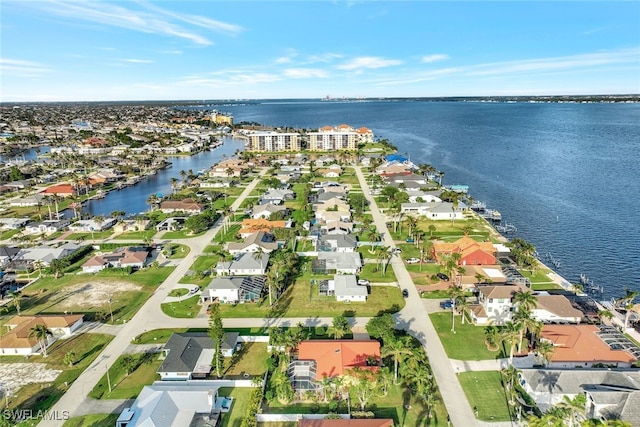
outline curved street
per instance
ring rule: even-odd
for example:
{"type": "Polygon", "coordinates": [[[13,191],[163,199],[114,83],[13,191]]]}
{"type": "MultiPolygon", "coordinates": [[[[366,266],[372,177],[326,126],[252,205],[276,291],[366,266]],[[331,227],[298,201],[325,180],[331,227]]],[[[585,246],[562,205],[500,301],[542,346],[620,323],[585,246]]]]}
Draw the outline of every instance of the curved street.
{"type": "MultiPolygon", "coordinates": [[[[73,383],[62,397],[51,409],[52,413],[67,414],[72,417],[92,412],[88,405],[94,406],[94,401],[85,398],[107,370],[129,346],[133,338],[146,331],[161,328],[208,327],[208,318],[201,315],[194,319],[173,318],[166,315],[159,309],[160,305],[178,282],[187,272],[195,260],[211,242],[223,225],[220,219],[202,236],[174,241],[191,247],[189,253],[162,284],[157,289],[131,320],[122,325],[102,325],[95,328],[94,333],[103,330],[108,333],[114,334],[114,338],[96,359],[73,383]]],[[[470,426],[477,425],[473,412],[459,383],[450,360],[447,356],[427,313],[423,303],[402,260],[397,256],[393,256],[391,263],[401,287],[408,290],[409,296],[406,300],[406,306],[395,316],[398,327],[405,330],[422,343],[429,358],[432,369],[453,426],[470,426]]],[[[320,325],[327,326],[332,323],[332,318],[232,318],[224,319],[224,327],[291,326],[301,323],[309,326],[320,325]]],[[[354,167],[364,194],[370,202],[370,208],[376,227],[384,232],[384,245],[391,247],[395,247],[386,227],[385,220],[369,192],[369,188],[359,166],[354,167]]],[[[230,207],[234,213],[259,182],[257,177],[242,193],[230,207]]],[[[38,425],[44,427],[58,427],[64,425],[64,420],[42,420],[38,425]]],[[[354,318],[351,326],[364,327],[370,318],[354,318]]],[[[266,173],[266,168],[261,171],[260,177],[266,173]]]]}

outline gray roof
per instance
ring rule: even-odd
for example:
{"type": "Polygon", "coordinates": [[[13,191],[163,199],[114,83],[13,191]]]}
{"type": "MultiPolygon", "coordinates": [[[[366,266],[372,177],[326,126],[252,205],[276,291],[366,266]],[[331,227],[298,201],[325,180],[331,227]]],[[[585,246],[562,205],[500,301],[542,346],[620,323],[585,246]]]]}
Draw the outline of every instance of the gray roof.
{"type": "Polygon", "coordinates": [[[606,370],[565,370],[543,369],[524,369],[520,372],[526,380],[529,386],[536,392],[549,392],[567,394],[577,394],[582,392],[586,388],[594,388],[597,386],[605,386],[610,389],[614,388],[632,390],[640,390],[640,372],[633,370],[614,371],[606,370]]]}
{"type": "Polygon", "coordinates": [[[357,286],[357,280],[355,275],[334,275],[334,291],[336,296],[368,295],[368,291],[366,286],[357,286]]]}
{"type": "Polygon", "coordinates": [[[344,235],[340,234],[329,234],[320,236],[320,243],[324,246],[330,246],[333,248],[355,248],[357,245],[357,237],[353,235],[348,234],[344,235]]]}
{"type": "Polygon", "coordinates": [[[318,260],[322,260],[326,262],[326,266],[327,270],[339,270],[360,268],[362,265],[362,261],[358,252],[343,252],[339,253],[335,252],[318,252],[318,260]]]}
{"type": "Polygon", "coordinates": [[[270,256],[268,253],[257,254],[257,253],[250,252],[248,253],[240,253],[236,255],[235,259],[229,262],[218,262],[215,270],[236,270],[259,269],[264,272],[266,270],[270,256]]]}
{"type": "MultiPolygon", "coordinates": [[[[205,332],[199,333],[174,333],[165,345],[164,349],[169,351],[162,365],[158,368],[158,372],[192,372],[196,366],[201,354],[204,350],[211,350],[215,348],[215,344],[212,338],[205,332]]],[[[238,332],[225,332],[225,340],[222,344],[222,350],[228,350],[234,347],[238,337],[238,332]]]]}
{"type": "Polygon", "coordinates": [[[251,245],[255,244],[261,247],[266,251],[270,252],[278,248],[278,244],[274,236],[270,234],[263,231],[258,231],[260,232],[253,233],[245,238],[243,242],[238,243],[234,242],[229,242],[227,245],[227,249],[230,251],[240,251],[251,245]]]}

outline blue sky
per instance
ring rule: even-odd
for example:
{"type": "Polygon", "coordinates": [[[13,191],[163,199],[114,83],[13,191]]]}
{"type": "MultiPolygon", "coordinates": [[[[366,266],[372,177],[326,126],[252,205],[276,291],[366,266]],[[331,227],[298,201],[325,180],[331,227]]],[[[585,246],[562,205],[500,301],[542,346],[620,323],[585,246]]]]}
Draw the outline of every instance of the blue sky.
{"type": "Polygon", "coordinates": [[[640,94],[640,1],[469,2],[401,1],[133,1],[1,0],[0,7],[0,101],[186,100],[191,99],[254,99],[277,98],[447,96],[591,94],[640,94]]]}

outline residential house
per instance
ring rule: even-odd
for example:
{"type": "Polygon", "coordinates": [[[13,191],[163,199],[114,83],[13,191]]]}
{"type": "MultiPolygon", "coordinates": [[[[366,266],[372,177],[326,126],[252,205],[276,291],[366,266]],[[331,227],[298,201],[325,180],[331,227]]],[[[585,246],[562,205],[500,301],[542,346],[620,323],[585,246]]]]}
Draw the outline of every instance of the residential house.
{"type": "Polygon", "coordinates": [[[18,253],[20,252],[21,248],[17,247],[3,246],[0,249],[0,267],[3,267],[11,262],[18,253]]]}
{"type": "Polygon", "coordinates": [[[261,231],[269,233],[272,233],[272,230],[278,228],[284,228],[291,227],[291,222],[285,221],[272,221],[264,219],[244,219],[241,224],[241,228],[239,233],[242,238],[246,238],[251,234],[261,231]]]}
{"type": "Polygon", "coordinates": [[[76,189],[73,185],[69,184],[58,184],[49,187],[39,193],[43,195],[48,196],[55,195],[61,197],[72,197],[77,193],[76,189]]]}
{"type": "Polygon", "coordinates": [[[342,170],[339,165],[331,165],[329,168],[321,169],[316,170],[316,174],[326,178],[337,178],[341,176],[343,171],[342,170]]]}
{"type": "Polygon", "coordinates": [[[94,256],[85,262],[82,266],[83,272],[88,273],[93,273],[110,267],[117,268],[127,268],[138,269],[142,268],[146,265],[146,261],[149,256],[149,250],[145,247],[122,247],[114,250],[113,252],[94,256]]]}
{"type": "MultiPolygon", "coordinates": [[[[418,191],[428,185],[428,183],[425,177],[411,172],[409,173],[405,171],[397,174],[386,173],[383,179],[386,185],[395,187],[401,189],[405,190],[418,191]]],[[[389,173],[392,170],[388,169],[389,173]]]]}
{"type": "Polygon", "coordinates": [[[72,243],[66,243],[57,247],[51,246],[44,246],[46,245],[30,248],[23,248],[14,258],[13,263],[18,263],[24,268],[31,268],[34,263],[40,263],[44,266],[48,266],[52,260],[57,259],[59,260],[77,251],[82,246],[72,243]]]}
{"type": "Polygon", "coordinates": [[[247,252],[243,253],[241,252],[236,254],[233,260],[228,262],[224,261],[219,261],[216,266],[216,273],[221,276],[224,275],[238,276],[251,275],[261,275],[265,274],[270,256],[268,253],[247,252]]]}
{"type": "Polygon", "coordinates": [[[227,243],[227,251],[232,254],[241,253],[257,252],[261,251],[266,254],[268,254],[277,249],[278,249],[279,245],[274,236],[263,231],[258,231],[260,232],[249,234],[241,243],[231,242],[227,243]]]}
{"type": "Polygon", "coordinates": [[[241,173],[249,167],[243,161],[239,159],[230,158],[220,162],[212,167],[208,173],[210,177],[221,178],[239,177],[243,174],[241,173]]]}
{"type": "Polygon", "coordinates": [[[201,292],[201,303],[217,301],[223,303],[241,303],[258,301],[261,297],[264,291],[266,276],[223,276],[213,278],[207,287],[201,292]]]}
{"type": "Polygon", "coordinates": [[[409,175],[413,173],[413,169],[411,165],[402,162],[396,161],[387,162],[379,166],[375,169],[375,173],[384,177],[387,176],[394,176],[403,174],[405,175],[409,175]]]}
{"type": "Polygon", "coordinates": [[[317,251],[330,252],[355,252],[357,245],[357,237],[349,234],[326,234],[319,237],[317,241],[317,251]]]}
{"type": "Polygon", "coordinates": [[[45,204],[45,195],[38,193],[20,198],[16,198],[9,201],[9,206],[14,207],[22,207],[39,206],[37,205],[44,206],[45,204]]]}
{"type": "Polygon", "coordinates": [[[101,231],[106,230],[110,228],[117,222],[117,218],[105,218],[101,221],[94,218],[93,219],[79,220],[69,225],[69,230],[76,232],[84,232],[101,231]]]}
{"type": "Polygon", "coordinates": [[[0,354],[5,355],[30,355],[39,353],[41,351],[40,344],[37,339],[30,335],[31,329],[37,325],[44,325],[51,333],[46,340],[45,346],[47,347],[60,338],[69,336],[82,325],[84,315],[37,315],[33,316],[15,316],[4,324],[10,329],[0,337],[0,354]]]}
{"type": "Polygon", "coordinates": [[[640,357],[640,348],[613,327],[582,324],[578,325],[544,325],[540,334],[540,338],[551,342],[554,346],[554,351],[551,356],[551,361],[549,366],[555,368],[596,367],[603,364],[618,367],[628,367],[640,357]]]}
{"type": "Polygon", "coordinates": [[[469,307],[472,320],[476,325],[484,325],[489,324],[498,325],[502,325],[511,320],[514,309],[513,299],[516,293],[529,291],[526,287],[518,285],[483,285],[478,287],[478,304],[474,304],[469,307]]]}
{"type": "Polygon", "coordinates": [[[347,191],[335,191],[331,190],[321,190],[314,194],[312,194],[310,198],[312,202],[317,203],[323,203],[328,200],[336,198],[337,199],[345,200],[347,196],[347,191]]]}
{"type": "Polygon", "coordinates": [[[116,427],[186,426],[217,426],[220,418],[220,410],[222,403],[228,401],[224,397],[220,397],[218,393],[219,386],[213,381],[194,381],[180,382],[156,381],[152,385],[144,386],[142,390],[131,407],[125,408],[120,414],[115,424],[116,427]]]}
{"type": "Polygon", "coordinates": [[[202,213],[206,209],[205,205],[198,203],[191,199],[187,198],[182,200],[166,200],[160,203],[160,210],[164,213],[183,212],[186,214],[198,214],[202,213]]]}
{"type": "Polygon", "coordinates": [[[296,357],[290,364],[287,371],[294,389],[300,391],[318,389],[321,385],[321,381],[324,377],[331,378],[348,375],[350,369],[357,367],[365,369],[377,370],[381,361],[380,344],[377,340],[307,340],[299,343],[296,357]]]}
{"type": "Polygon", "coordinates": [[[461,257],[458,263],[460,265],[497,265],[496,250],[491,242],[478,242],[467,236],[465,236],[452,243],[440,242],[433,242],[433,256],[438,262],[442,262],[445,257],[454,253],[459,253],[461,257]]]}
{"type": "MultiPolygon", "coordinates": [[[[321,230],[328,235],[347,235],[353,232],[354,224],[351,222],[347,222],[339,220],[331,219],[320,225],[320,230],[321,230]]],[[[327,218],[331,218],[330,214],[327,218]]]]}
{"type": "Polygon", "coordinates": [[[265,219],[269,219],[272,214],[279,212],[284,217],[288,215],[288,210],[287,206],[268,203],[259,205],[253,207],[251,213],[251,218],[256,219],[262,218],[265,219]]]}
{"type": "Polygon", "coordinates": [[[285,201],[290,200],[294,200],[296,196],[292,190],[286,189],[270,189],[260,197],[260,204],[267,204],[282,205],[285,201]]]}
{"type": "MultiPolygon", "coordinates": [[[[162,350],[163,362],[157,371],[162,381],[184,381],[199,378],[205,378],[210,374],[212,367],[212,361],[215,354],[215,341],[205,332],[192,332],[188,333],[173,333],[162,350]]],[[[234,352],[238,338],[238,332],[225,332],[221,350],[225,357],[231,357],[234,352]]]]}
{"type": "MultiPolygon", "coordinates": [[[[406,192],[409,197],[409,203],[442,203],[442,200],[438,196],[440,192],[439,191],[435,192],[428,191],[414,190],[407,190],[406,192]]],[[[430,213],[426,209],[425,212],[430,213]]]]}
{"type": "Polygon", "coordinates": [[[475,287],[482,284],[486,284],[499,285],[507,283],[507,279],[500,266],[489,266],[468,265],[461,267],[463,271],[460,281],[460,285],[466,290],[474,290],[475,287]],[[479,276],[481,277],[479,281],[479,276]]]}
{"type": "Polygon", "coordinates": [[[452,220],[452,221],[465,219],[464,212],[465,207],[461,203],[455,210],[452,203],[448,202],[423,202],[421,203],[401,203],[401,212],[407,215],[418,216],[423,216],[428,219],[433,220],[452,220]]]}
{"type": "Polygon", "coordinates": [[[357,276],[350,274],[339,274],[334,275],[333,284],[334,294],[337,302],[366,302],[368,293],[368,290],[366,286],[361,286],[357,284],[357,276]]]}
{"type": "Polygon", "coordinates": [[[61,219],[59,220],[45,220],[41,222],[37,222],[31,223],[26,225],[24,232],[27,234],[43,234],[41,233],[50,234],[65,229],[70,223],[70,221],[65,219],[61,219]]]}
{"type": "Polygon", "coordinates": [[[562,295],[554,295],[544,292],[538,292],[535,296],[537,305],[531,311],[531,317],[543,323],[580,323],[584,316],[583,312],[573,307],[569,299],[562,295]]]}
{"type": "Polygon", "coordinates": [[[640,401],[637,400],[640,395],[640,373],[636,370],[584,369],[523,369],[518,371],[518,382],[527,394],[534,400],[541,411],[545,412],[564,400],[565,395],[569,400],[585,393],[587,397],[586,408],[587,418],[605,419],[618,419],[629,422],[634,426],[640,426],[640,401]]]}
{"type": "Polygon", "coordinates": [[[0,218],[0,229],[9,230],[17,230],[23,228],[31,220],[25,216],[24,218],[0,218]]]}
{"type": "Polygon", "coordinates": [[[358,274],[362,266],[362,260],[359,252],[318,252],[318,258],[312,261],[312,269],[315,274],[358,274]]]}
{"type": "Polygon", "coordinates": [[[149,229],[151,223],[150,220],[140,219],[125,219],[127,220],[122,220],[116,223],[113,227],[115,233],[133,232],[138,231],[143,231],[149,229]]]}

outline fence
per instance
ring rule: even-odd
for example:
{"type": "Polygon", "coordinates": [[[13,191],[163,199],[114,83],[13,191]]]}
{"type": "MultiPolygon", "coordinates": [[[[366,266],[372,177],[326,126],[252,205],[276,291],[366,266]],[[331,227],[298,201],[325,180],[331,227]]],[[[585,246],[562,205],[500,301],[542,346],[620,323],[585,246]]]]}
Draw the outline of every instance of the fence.
{"type": "MultiPolygon", "coordinates": [[[[301,419],[324,419],[328,414],[256,414],[256,418],[257,422],[296,422],[301,419]]],[[[341,418],[346,419],[350,419],[350,414],[338,414],[341,418]]]]}

